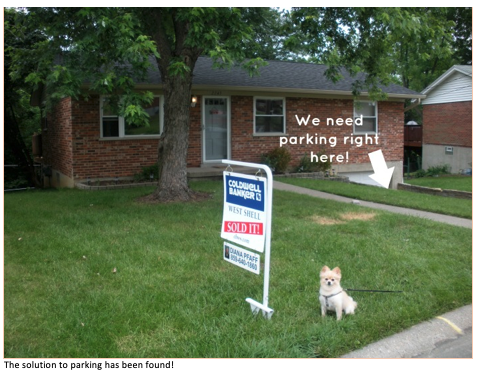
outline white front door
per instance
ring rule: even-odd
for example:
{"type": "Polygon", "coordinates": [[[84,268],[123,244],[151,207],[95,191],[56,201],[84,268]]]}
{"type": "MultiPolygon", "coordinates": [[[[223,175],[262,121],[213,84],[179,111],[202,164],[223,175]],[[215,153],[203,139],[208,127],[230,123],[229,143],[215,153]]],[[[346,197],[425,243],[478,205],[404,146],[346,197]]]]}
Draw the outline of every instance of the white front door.
{"type": "Polygon", "coordinates": [[[203,97],[203,112],[202,116],[203,126],[203,162],[211,162],[218,161],[229,158],[230,142],[230,102],[228,97],[203,97]]]}

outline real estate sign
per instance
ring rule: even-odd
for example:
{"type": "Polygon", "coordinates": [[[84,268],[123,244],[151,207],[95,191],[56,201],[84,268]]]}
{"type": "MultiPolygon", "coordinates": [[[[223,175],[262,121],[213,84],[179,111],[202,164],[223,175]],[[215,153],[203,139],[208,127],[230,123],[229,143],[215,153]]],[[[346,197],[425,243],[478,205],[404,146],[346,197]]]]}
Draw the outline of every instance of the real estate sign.
{"type": "Polygon", "coordinates": [[[267,217],[265,212],[266,202],[266,178],[260,177],[254,177],[247,175],[224,171],[224,199],[223,220],[221,232],[222,238],[260,252],[264,252],[265,240],[265,234],[267,217]]]}
{"type": "Polygon", "coordinates": [[[261,255],[235,245],[238,244],[259,252],[264,253],[264,279],[263,302],[261,303],[251,298],[246,299],[254,315],[262,311],[264,318],[271,319],[274,310],[268,306],[269,298],[269,276],[270,264],[273,182],[272,171],[267,165],[228,160],[221,160],[225,164],[236,165],[263,170],[266,174],[266,178],[227,171],[223,172],[224,184],[224,194],[223,217],[221,235],[223,239],[235,243],[223,242],[223,259],[256,274],[260,275],[261,255]]]}

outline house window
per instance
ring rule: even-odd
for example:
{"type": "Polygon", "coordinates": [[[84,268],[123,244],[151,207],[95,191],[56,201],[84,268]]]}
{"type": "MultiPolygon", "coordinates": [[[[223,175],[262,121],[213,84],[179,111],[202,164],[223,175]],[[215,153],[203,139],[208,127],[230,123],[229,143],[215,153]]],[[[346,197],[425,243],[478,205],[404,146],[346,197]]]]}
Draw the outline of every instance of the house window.
{"type": "Polygon", "coordinates": [[[161,132],[161,114],[160,97],[156,96],[151,104],[144,107],[145,111],[149,114],[149,125],[145,126],[136,125],[132,123],[128,123],[124,118],[117,115],[113,112],[108,104],[107,97],[102,97],[101,102],[101,137],[123,137],[146,136],[159,136],[161,132]]]}
{"type": "Polygon", "coordinates": [[[367,133],[369,134],[378,132],[377,121],[377,102],[363,101],[354,101],[354,116],[355,120],[354,124],[354,134],[363,134],[367,133]],[[356,124],[356,119],[362,117],[362,126],[356,124]]]}
{"type": "Polygon", "coordinates": [[[110,106],[109,106],[106,98],[102,98],[101,102],[102,104],[101,108],[102,120],[101,119],[102,125],[102,137],[119,137],[119,130],[120,118],[112,112],[110,106]]]}
{"type": "Polygon", "coordinates": [[[285,133],[285,113],[284,98],[254,98],[254,113],[255,117],[254,126],[254,134],[272,134],[285,133]]]}

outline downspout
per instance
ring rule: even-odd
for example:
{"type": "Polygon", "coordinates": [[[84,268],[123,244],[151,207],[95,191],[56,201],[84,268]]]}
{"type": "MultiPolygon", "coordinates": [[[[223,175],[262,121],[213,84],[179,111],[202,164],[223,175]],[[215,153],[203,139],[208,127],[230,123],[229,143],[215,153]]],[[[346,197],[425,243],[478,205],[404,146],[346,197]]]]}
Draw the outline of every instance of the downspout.
{"type": "Polygon", "coordinates": [[[418,98],[417,101],[410,105],[404,109],[404,112],[406,112],[412,109],[413,109],[421,104],[421,98],[418,98]]]}

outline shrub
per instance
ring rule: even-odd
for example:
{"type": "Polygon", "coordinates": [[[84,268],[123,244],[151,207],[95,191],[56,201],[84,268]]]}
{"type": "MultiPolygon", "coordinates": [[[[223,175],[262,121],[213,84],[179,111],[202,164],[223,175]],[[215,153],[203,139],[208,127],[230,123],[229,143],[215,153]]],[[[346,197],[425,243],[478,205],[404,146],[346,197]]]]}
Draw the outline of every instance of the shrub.
{"type": "Polygon", "coordinates": [[[426,176],[427,174],[427,172],[423,169],[419,169],[421,170],[417,170],[414,174],[414,177],[417,178],[421,178],[426,176]]]}
{"type": "Polygon", "coordinates": [[[282,147],[277,147],[271,151],[261,156],[261,163],[265,164],[271,168],[274,173],[279,174],[285,172],[291,160],[291,154],[286,148],[282,147]]]}
{"type": "Polygon", "coordinates": [[[4,190],[11,190],[21,188],[25,188],[31,186],[28,180],[20,177],[21,178],[10,180],[5,180],[4,185],[4,190]]]}
{"type": "Polygon", "coordinates": [[[447,164],[443,164],[445,165],[440,165],[429,167],[427,170],[427,176],[433,176],[443,174],[449,174],[451,169],[449,165],[447,164]]]}
{"type": "Polygon", "coordinates": [[[430,167],[427,170],[421,169],[415,172],[414,175],[415,178],[430,177],[439,175],[444,174],[449,174],[451,169],[451,167],[447,164],[443,165],[439,165],[430,167]]]}
{"type": "Polygon", "coordinates": [[[140,172],[134,175],[134,180],[137,181],[147,181],[151,179],[156,180],[160,179],[159,178],[159,167],[157,162],[156,164],[142,168],[140,172]]]}
{"type": "Polygon", "coordinates": [[[316,154],[318,161],[312,162],[310,157],[306,153],[301,159],[299,165],[297,169],[298,172],[325,172],[331,169],[332,164],[329,159],[325,162],[323,162],[319,159],[321,155],[325,154],[325,150],[316,154]]]}

